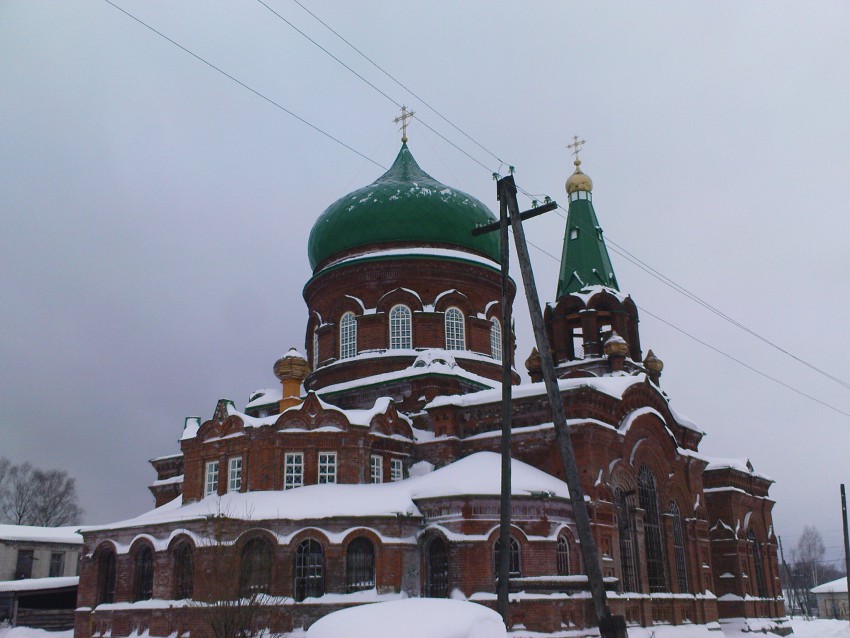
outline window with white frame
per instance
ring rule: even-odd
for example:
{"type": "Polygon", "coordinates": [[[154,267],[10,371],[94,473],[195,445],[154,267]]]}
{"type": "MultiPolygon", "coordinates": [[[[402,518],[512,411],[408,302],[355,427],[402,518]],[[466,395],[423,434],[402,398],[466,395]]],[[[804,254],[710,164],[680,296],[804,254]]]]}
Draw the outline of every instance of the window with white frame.
{"type": "Polygon", "coordinates": [[[313,334],[313,370],[317,370],[319,363],[319,342],[318,329],[314,329],[313,334]]]}
{"type": "Polygon", "coordinates": [[[383,483],[383,457],[380,455],[371,455],[370,460],[370,483],[383,483]]]}
{"type": "Polygon", "coordinates": [[[391,481],[399,481],[403,479],[403,464],[401,459],[392,458],[390,466],[390,477],[391,481]]]}
{"type": "Polygon", "coordinates": [[[491,354],[494,360],[498,361],[502,361],[502,337],[501,324],[497,318],[493,317],[491,320],[490,341],[491,354]]]}
{"type": "Polygon", "coordinates": [[[318,484],[337,483],[337,452],[320,452],[318,462],[318,484]]]}
{"type": "Polygon", "coordinates": [[[340,321],[340,358],[342,359],[354,357],[357,353],[357,325],[355,315],[351,312],[345,312],[340,321]]]}
{"type": "Polygon", "coordinates": [[[285,454],[285,474],[284,489],[291,489],[303,486],[303,469],[304,465],[302,452],[289,452],[285,454]]]}
{"type": "Polygon", "coordinates": [[[217,493],[218,489],[219,475],[219,462],[217,461],[210,461],[206,463],[205,484],[205,490],[204,492],[205,496],[212,494],[217,493]]]}
{"type": "Polygon", "coordinates": [[[238,491],[241,489],[242,479],[242,456],[238,457],[233,457],[229,459],[228,466],[228,491],[238,491]]]}
{"type": "Polygon", "coordinates": [[[407,306],[401,305],[396,305],[390,311],[390,349],[408,349],[412,348],[411,311],[407,306]]]}
{"type": "Polygon", "coordinates": [[[464,318],[462,313],[458,308],[452,307],[447,310],[445,314],[445,326],[446,350],[465,350],[465,339],[464,318]]]}

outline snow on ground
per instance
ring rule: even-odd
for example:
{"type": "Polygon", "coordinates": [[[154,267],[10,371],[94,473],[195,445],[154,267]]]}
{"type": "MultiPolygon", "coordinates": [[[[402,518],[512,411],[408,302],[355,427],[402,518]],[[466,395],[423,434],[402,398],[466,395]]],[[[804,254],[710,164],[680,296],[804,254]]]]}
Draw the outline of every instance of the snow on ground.
{"type": "MultiPolygon", "coordinates": [[[[449,627],[446,633],[441,633],[429,623],[433,620],[439,621],[444,613],[441,609],[438,614],[421,617],[412,612],[403,614],[388,613],[386,619],[396,621],[385,633],[378,633],[373,626],[368,633],[355,633],[354,626],[344,625],[340,633],[313,633],[326,630],[319,627],[321,621],[314,624],[307,633],[300,629],[278,638],[358,638],[363,635],[372,638],[382,638],[386,636],[412,638],[503,638],[575,638],[598,635],[581,631],[564,631],[553,634],[544,634],[517,629],[506,634],[500,620],[496,617],[497,625],[484,620],[474,621],[491,633],[457,633],[463,628],[460,624],[449,627]]],[[[777,635],[772,633],[760,634],[764,621],[739,619],[733,619],[720,624],[704,625],[660,626],[650,628],[628,627],[629,638],[748,638],[754,634],[768,638],[777,635]]],[[[794,632],[790,638],[850,638],[850,622],[822,619],[807,621],[798,617],[782,623],[792,627],[794,632]]],[[[0,629],[0,638],[73,638],[73,631],[52,632],[22,627],[0,629]]],[[[142,633],[138,638],[147,638],[147,633],[142,633]]],[[[461,601],[442,601],[455,604],[461,601]]],[[[354,609],[368,609],[371,605],[354,609]]],[[[408,599],[409,602],[423,599],[408,599]]]]}

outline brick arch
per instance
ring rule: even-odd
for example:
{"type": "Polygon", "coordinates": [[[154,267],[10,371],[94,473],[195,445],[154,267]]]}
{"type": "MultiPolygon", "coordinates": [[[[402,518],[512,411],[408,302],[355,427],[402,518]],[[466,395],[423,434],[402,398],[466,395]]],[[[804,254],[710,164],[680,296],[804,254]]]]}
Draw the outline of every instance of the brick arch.
{"type": "Polygon", "coordinates": [[[312,346],[312,334],[317,328],[324,324],[323,318],[319,312],[311,309],[308,314],[308,319],[306,327],[306,332],[308,336],[308,345],[312,346]]]}
{"type": "Polygon", "coordinates": [[[222,437],[231,434],[244,431],[244,423],[241,417],[234,415],[230,415],[221,425],[220,432],[222,437]]]}
{"type": "Polygon", "coordinates": [[[246,544],[255,538],[261,538],[269,542],[273,549],[280,544],[276,535],[266,528],[255,527],[251,527],[240,532],[233,542],[233,550],[240,555],[246,544]]]}
{"type": "Polygon", "coordinates": [[[570,575],[583,574],[584,568],[579,543],[573,530],[567,524],[561,524],[557,529],[555,533],[556,544],[555,545],[557,552],[557,543],[559,538],[563,536],[567,539],[569,551],[569,569],[570,575]]]}
{"type": "Polygon", "coordinates": [[[646,448],[651,448],[651,454],[655,459],[656,467],[669,473],[671,466],[670,459],[675,458],[678,448],[677,442],[663,419],[657,413],[648,411],[638,414],[626,415],[619,427],[625,431],[623,442],[624,454],[628,456],[630,463],[636,467],[640,466],[638,460],[639,455],[648,453],[646,448]],[[641,444],[645,440],[651,441],[651,445],[647,446],[641,444]],[[662,453],[657,452],[660,447],[662,453]]]}
{"type": "Polygon", "coordinates": [[[572,314],[574,314],[586,309],[587,307],[584,302],[580,297],[572,296],[566,296],[557,301],[554,311],[554,316],[557,318],[562,318],[572,314]]]}
{"type": "Polygon", "coordinates": [[[323,552],[327,552],[328,548],[333,544],[328,536],[328,532],[320,528],[313,526],[309,526],[298,530],[297,532],[290,536],[284,541],[281,544],[291,548],[295,548],[305,540],[316,540],[322,547],[323,552]]]}
{"type": "Polygon", "coordinates": [[[379,313],[389,313],[390,309],[396,305],[402,305],[407,306],[412,312],[421,311],[424,309],[423,303],[419,294],[412,290],[401,287],[397,287],[381,296],[376,305],[376,311],[379,313]]]}
{"type": "Polygon", "coordinates": [[[456,307],[461,310],[465,319],[474,314],[474,310],[472,307],[469,297],[456,289],[440,292],[435,298],[434,305],[435,311],[445,313],[451,307],[456,307]]]}
{"type": "Polygon", "coordinates": [[[346,533],[340,544],[344,552],[347,551],[348,545],[357,538],[362,537],[368,538],[375,546],[376,550],[382,546],[382,541],[380,536],[374,529],[366,527],[358,527],[348,530],[346,533]]]}
{"type": "Polygon", "coordinates": [[[137,552],[141,550],[142,546],[146,545],[150,548],[152,552],[156,553],[155,540],[153,537],[148,534],[139,534],[131,541],[128,552],[133,557],[137,552]]]}
{"type": "Polygon", "coordinates": [[[197,549],[198,544],[198,540],[195,534],[184,529],[173,531],[166,547],[166,551],[171,552],[175,549],[178,544],[185,543],[190,544],[193,550],[197,549]]]}
{"type": "Polygon", "coordinates": [[[217,437],[221,435],[221,424],[213,420],[208,420],[201,425],[196,436],[197,440],[204,441],[208,439],[217,437]]]}
{"type": "Polygon", "coordinates": [[[618,487],[626,491],[637,490],[637,477],[633,467],[623,457],[615,461],[609,468],[609,479],[608,483],[613,497],[614,490],[618,487]]]}

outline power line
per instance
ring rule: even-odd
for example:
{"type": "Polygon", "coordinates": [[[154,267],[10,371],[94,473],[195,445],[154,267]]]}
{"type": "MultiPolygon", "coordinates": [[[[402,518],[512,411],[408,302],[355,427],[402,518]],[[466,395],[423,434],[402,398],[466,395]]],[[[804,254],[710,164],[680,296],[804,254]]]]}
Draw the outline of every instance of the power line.
{"type": "Polygon", "coordinates": [[[110,0],[103,0],[108,4],[159,36],[206,65],[275,107],[352,152],[381,168],[387,170],[383,165],[369,157],[283,106],[279,103],[253,88],[209,61],[185,47],[150,25],[110,0]]]}

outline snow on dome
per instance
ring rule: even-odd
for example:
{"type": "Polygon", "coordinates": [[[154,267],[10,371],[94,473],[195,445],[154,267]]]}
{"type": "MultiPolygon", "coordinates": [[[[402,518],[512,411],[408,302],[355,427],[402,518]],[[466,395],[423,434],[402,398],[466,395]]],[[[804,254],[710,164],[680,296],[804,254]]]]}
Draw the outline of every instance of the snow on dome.
{"type": "MultiPolygon", "coordinates": [[[[198,501],[181,505],[180,498],[135,518],[92,529],[104,530],[154,525],[160,523],[201,519],[220,512],[227,512],[229,517],[245,520],[266,520],[275,519],[302,520],[341,517],[422,516],[415,502],[419,499],[467,495],[498,496],[501,491],[501,456],[492,452],[478,452],[424,475],[395,482],[372,484],[321,484],[280,491],[229,492],[223,495],[212,495],[198,501]]],[[[570,498],[566,483],[534,467],[514,459],[511,466],[513,496],[541,495],[570,498]]]]}
{"type": "Polygon", "coordinates": [[[307,638],[394,638],[400,635],[410,638],[498,638],[507,636],[506,629],[499,614],[492,610],[476,603],[447,599],[421,598],[412,598],[404,600],[377,603],[345,609],[328,615],[313,624],[307,632],[307,638]]]}
{"type": "Polygon", "coordinates": [[[246,409],[272,404],[279,404],[282,398],[282,391],[280,387],[275,388],[268,388],[256,390],[249,395],[249,402],[245,405],[246,409]]]}
{"type": "Polygon", "coordinates": [[[298,351],[295,347],[291,347],[284,356],[285,358],[292,357],[301,359],[306,360],[306,357],[298,351]]]}

